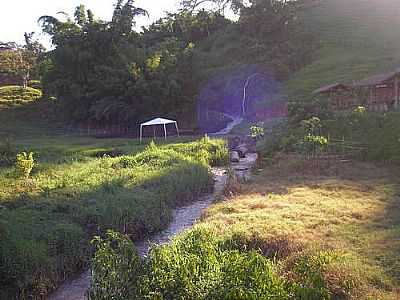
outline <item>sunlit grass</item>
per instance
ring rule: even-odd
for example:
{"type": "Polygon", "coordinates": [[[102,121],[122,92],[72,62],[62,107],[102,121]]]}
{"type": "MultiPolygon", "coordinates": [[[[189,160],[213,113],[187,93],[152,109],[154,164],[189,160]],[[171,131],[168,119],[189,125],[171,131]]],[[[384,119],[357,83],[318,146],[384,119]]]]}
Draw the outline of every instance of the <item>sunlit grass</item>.
{"type": "Polygon", "coordinates": [[[149,141],[145,141],[141,144],[135,139],[97,139],[72,136],[68,137],[54,135],[49,138],[45,137],[17,137],[12,146],[19,150],[28,149],[34,152],[36,163],[30,178],[24,179],[17,177],[12,162],[0,167],[0,260],[5,263],[0,264],[0,298],[16,294],[18,299],[28,292],[33,294],[46,293],[68,276],[82,269],[87,263],[90,252],[89,241],[94,234],[100,234],[109,228],[129,234],[132,239],[139,239],[165,228],[172,216],[172,208],[191,202],[202,193],[210,191],[212,184],[212,177],[209,170],[210,164],[220,164],[226,162],[227,152],[224,141],[220,140],[181,138],[163,141],[158,145],[148,146],[149,141]],[[18,278],[17,284],[13,278],[18,278]]]}
{"type": "Polygon", "coordinates": [[[352,163],[341,168],[337,177],[333,167],[326,168],[317,174],[308,173],[296,157],[285,157],[272,165],[261,169],[250,184],[241,186],[241,193],[229,201],[216,204],[207,211],[203,218],[203,225],[211,227],[227,238],[239,234],[249,241],[256,240],[256,245],[268,253],[271,244],[276,246],[276,241],[284,241],[284,247],[296,249],[297,245],[308,248],[337,249],[353,256],[354,267],[363,273],[363,280],[368,286],[366,293],[390,299],[397,299],[396,288],[400,283],[399,263],[400,251],[400,184],[397,171],[364,163],[352,163]]]}

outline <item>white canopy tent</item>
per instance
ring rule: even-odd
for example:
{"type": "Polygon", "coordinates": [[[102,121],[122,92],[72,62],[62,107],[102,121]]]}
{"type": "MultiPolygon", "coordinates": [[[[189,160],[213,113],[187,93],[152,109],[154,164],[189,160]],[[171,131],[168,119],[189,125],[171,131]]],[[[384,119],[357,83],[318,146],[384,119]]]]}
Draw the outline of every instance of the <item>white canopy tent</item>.
{"type": "Polygon", "coordinates": [[[177,123],[177,121],[161,118],[156,118],[154,119],[141,124],[140,127],[140,141],[142,141],[143,135],[143,127],[148,126],[154,126],[163,125],[164,131],[164,136],[166,140],[167,138],[167,129],[166,125],[169,124],[175,124],[175,127],[177,131],[178,137],[179,135],[179,131],[177,123]]]}

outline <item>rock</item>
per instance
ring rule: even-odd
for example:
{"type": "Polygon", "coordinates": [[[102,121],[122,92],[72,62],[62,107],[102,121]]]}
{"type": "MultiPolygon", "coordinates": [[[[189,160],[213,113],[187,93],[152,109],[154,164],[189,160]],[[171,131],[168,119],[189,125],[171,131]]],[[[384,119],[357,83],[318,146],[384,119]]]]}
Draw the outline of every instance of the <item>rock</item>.
{"type": "Polygon", "coordinates": [[[88,202],[89,205],[96,205],[97,203],[96,199],[89,199],[88,202]]]}
{"type": "Polygon", "coordinates": [[[242,144],[240,145],[234,149],[234,151],[238,152],[240,158],[245,158],[247,153],[249,152],[247,146],[244,144],[242,144]]]}
{"type": "Polygon", "coordinates": [[[230,154],[230,161],[234,163],[238,163],[240,161],[240,157],[238,152],[236,151],[232,151],[230,154]]]}

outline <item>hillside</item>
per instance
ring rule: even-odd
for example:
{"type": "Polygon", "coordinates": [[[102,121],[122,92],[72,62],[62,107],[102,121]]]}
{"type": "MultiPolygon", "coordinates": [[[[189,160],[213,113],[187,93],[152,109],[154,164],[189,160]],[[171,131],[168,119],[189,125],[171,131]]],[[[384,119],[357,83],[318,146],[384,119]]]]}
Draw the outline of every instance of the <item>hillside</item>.
{"type": "Polygon", "coordinates": [[[318,6],[306,12],[306,26],[320,39],[321,47],[314,62],[310,64],[298,72],[294,73],[286,84],[288,93],[293,98],[307,96],[313,90],[322,85],[343,81],[347,82],[365,77],[380,71],[391,70],[400,65],[400,43],[398,31],[400,27],[400,6],[398,0],[325,0],[318,6]]]}

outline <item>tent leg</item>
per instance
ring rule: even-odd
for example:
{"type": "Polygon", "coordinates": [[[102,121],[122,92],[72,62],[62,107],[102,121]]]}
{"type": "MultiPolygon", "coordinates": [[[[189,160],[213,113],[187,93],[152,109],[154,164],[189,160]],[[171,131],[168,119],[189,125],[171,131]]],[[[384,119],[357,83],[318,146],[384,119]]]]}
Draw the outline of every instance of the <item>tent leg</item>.
{"type": "Polygon", "coordinates": [[[175,125],[177,132],[178,138],[180,136],[178,126],[176,121],[175,124],[175,125]]]}
{"type": "Polygon", "coordinates": [[[156,139],[156,128],[157,127],[153,126],[153,139],[156,139]]]}
{"type": "Polygon", "coordinates": [[[140,129],[140,144],[142,141],[142,127],[143,127],[141,124],[140,129]]]}
{"type": "Polygon", "coordinates": [[[167,135],[166,124],[164,124],[164,133],[165,141],[167,139],[167,135]]]}

